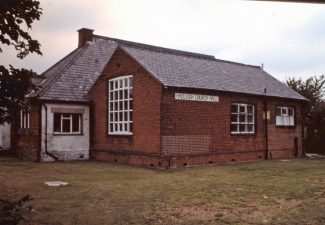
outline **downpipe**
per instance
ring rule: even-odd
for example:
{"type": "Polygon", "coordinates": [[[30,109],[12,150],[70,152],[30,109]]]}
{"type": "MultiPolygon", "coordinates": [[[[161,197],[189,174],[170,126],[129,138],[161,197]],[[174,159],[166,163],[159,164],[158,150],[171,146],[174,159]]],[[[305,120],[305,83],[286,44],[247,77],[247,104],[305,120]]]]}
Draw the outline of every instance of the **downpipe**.
{"type": "Polygon", "coordinates": [[[58,157],[49,152],[48,151],[48,136],[47,138],[48,134],[47,132],[48,124],[48,110],[47,105],[43,103],[42,106],[44,106],[45,112],[45,129],[44,136],[45,134],[44,142],[44,146],[45,154],[48,156],[52,157],[56,162],[60,160],[58,157]]]}

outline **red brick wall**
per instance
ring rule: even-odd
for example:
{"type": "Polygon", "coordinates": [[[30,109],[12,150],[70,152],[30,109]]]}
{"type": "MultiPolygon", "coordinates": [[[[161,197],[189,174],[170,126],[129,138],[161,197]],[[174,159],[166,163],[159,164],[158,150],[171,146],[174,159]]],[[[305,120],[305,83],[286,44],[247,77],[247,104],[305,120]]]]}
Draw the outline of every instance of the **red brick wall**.
{"type": "MultiPolygon", "coordinates": [[[[169,154],[178,153],[176,154],[186,155],[194,153],[201,154],[212,153],[226,154],[229,159],[237,161],[243,160],[264,158],[265,146],[265,123],[263,116],[264,103],[263,98],[251,96],[225,93],[220,93],[205,91],[176,90],[169,89],[163,92],[162,105],[162,152],[169,154]],[[232,135],[230,132],[230,106],[232,102],[250,103],[255,105],[256,109],[256,131],[255,135],[232,135]],[[219,95],[219,102],[201,102],[193,101],[175,100],[175,92],[214,95],[219,95]],[[256,152],[248,157],[244,154],[239,154],[246,152],[256,152]],[[193,140],[195,140],[196,144],[192,144],[193,140]],[[240,153],[238,154],[229,154],[231,153],[240,153]],[[187,146],[192,146],[192,149],[187,146]]],[[[271,116],[268,122],[269,146],[270,154],[273,158],[293,156],[294,150],[294,137],[298,137],[298,143],[300,153],[302,137],[301,130],[301,109],[300,105],[294,102],[285,101],[274,98],[268,98],[268,110],[271,116]],[[281,128],[275,127],[275,106],[279,104],[296,107],[296,128],[281,128]]],[[[192,160],[194,164],[200,164],[200,157],[196,157],[196,162],[192,160]]]]}
{"type": "Polygon", "coordinates": [[[277,100],[275,101],[271,101],[268,103],[268,107],[271,113],[271,119],[268,126],[269,138],[269,145],[270,155],[269,153],[270,158],[288,157],[296,155],[295,148],[294,139],[298,137],[298,156],[301,156],[302,150],[302,119],[301,114],[302,106],[301,104],[286,100],[277,100]],[[276,126],[275,117],[276,117],[275,110],[276,106],[289,106],[295,108],[295,127],[291,128],[285,127],[287,128],[276,126]]]}
{"type": "Polygon", "coordinates": [[[18,113],[16,117],[17,118],[12,124],[12,143],[13,149],[16,155],[20,158],[28,160],[36,161],[38,158],[39,147],[40,141],[39,128],[40,130],[40,107],[38,104],[34,104],[31,106],[30,115],[30,128],[27,134],[21,134],[19,133],[20,123],[20,116],[18,113]]]}
{"type": "Polygon", "coordinates": [[[92,104],[90,125],[91,129],[91,153],[96,159],[96,150],[104,151],[137,152],[160,154],[160,104],[162,85],[156,80],[145,70],[122,50],[118,49],[114,54],[102,74],[93,87],[91,91],[92,104]],[[133,135],[127,136],[108,135],[108,93],[107,83],[109,79],[125,75],[133,75],[133,91],[134,95],[133,106],[133,135]]]}

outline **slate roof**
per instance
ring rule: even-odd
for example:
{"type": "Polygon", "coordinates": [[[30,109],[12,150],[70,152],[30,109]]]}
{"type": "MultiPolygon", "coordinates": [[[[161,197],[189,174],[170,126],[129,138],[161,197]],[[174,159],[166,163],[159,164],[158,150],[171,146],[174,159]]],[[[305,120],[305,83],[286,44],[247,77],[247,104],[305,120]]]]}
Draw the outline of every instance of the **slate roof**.
{"type": "Polygon", "coordinates": [[[46,78],[42,85],[42,90],[35,94],[41,99],[88,102],[89,100],[88,92],[99,76],[115,51],[119,47],[133,58],[166,87],[172,87],[191,88],[215,90],[249,94],[305,100],[305,98],[285,85],[257,66],[253,66],[249,65],[216,59],[212,56],[170,49],[95,35],[92,43],[88,43],[83,47],[75,50],[48,70],[43,73],[46,78]],[[264,91],[265,87],[267,91],[265,95],[264,91]]]}

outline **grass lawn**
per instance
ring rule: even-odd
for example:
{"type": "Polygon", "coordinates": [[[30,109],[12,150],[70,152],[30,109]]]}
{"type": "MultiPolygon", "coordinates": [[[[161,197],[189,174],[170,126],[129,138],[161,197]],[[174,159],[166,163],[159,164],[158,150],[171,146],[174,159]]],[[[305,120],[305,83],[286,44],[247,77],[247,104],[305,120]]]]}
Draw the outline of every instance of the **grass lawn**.
{"type": "Polygon", "coordinates": [[[161,171],[145,169],[99,162],[34,163],[21,161],[11,158],[0,158],[0,197],[13,200],[29,194],[35,199],[28,203],[33,206],[33,211],[27,214],[27,218],[34,224],[70,224],[87,225],[114,224],[282,224],[325,224],[325,160],[294,159],[288,162],[276,160],[251,163],[213,166],[161,171]],[[68,186],[52,187],[46,186],[43,181],[58,180],[69,182],[68,186]]]}

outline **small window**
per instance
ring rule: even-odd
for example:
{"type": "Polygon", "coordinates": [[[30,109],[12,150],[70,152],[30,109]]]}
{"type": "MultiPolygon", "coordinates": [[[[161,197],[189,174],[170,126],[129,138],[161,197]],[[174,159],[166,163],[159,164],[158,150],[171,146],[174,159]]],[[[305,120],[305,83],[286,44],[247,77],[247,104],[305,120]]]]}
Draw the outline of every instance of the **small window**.
{"type": "Polygon", "coordinates": [[[78,113],[54,113],[54,134],[81,134],[81,122],[82,114],[78,113]]]}
{"type": "Polygon", "coordinates": [[[255,106],[250,104],[237,103],[233,103],[231,106],[231,113],[230,118],[231,122],[231,126],[230,126],[232,135],[233,134],[254,134],[255,132],[255,106]]]}
{"type": "Polygon", "coordinates": [[[294,126],[294,108],[292,107],[276,107],[276,125],[279,126],[294,126]]]}
{"type": "Polygon", "coordinates": [[[30,113],[28,111],[22,110],[20,112],[20,128],[25,129],[29,129],[30,127],[30,113]]]}
{"type": "Polygon", "coordinates": [[[133,76],[123,76],[108,80],[109,84],[108,109],[109,107],[108,122],[109,134],[113,134],[130,135],[133,133],[132,127],[133,119],[132,121],[133,105],[133,76]]]}

